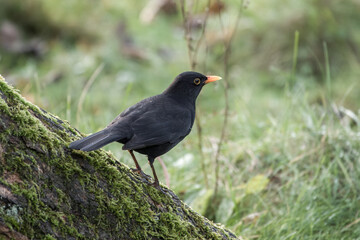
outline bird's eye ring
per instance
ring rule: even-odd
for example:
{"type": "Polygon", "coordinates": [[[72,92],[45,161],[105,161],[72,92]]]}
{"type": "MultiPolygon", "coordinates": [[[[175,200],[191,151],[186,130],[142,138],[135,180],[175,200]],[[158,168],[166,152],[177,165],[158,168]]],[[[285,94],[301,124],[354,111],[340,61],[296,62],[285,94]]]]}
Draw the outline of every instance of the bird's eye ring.
{"type": "Polygon", "coordinates": [[[195,78],[194,80],[194,84],[197,85],[198,85],[202,82],[201,81],[199,78],[195,78]]]}

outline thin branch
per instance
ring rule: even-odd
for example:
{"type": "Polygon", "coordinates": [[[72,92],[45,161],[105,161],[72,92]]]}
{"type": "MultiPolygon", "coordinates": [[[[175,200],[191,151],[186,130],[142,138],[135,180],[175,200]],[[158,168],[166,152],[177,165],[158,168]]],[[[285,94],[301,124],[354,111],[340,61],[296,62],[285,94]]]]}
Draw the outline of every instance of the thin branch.
{"type": "MultiPolygon", "coordinates": [[[[196,122],[195,120],[197,130],[198,142],[198,147],[200,154],[201,162],[201,166],[202,172],[204,177],[205,187],[208,188],[208,181],[207,170],[205,162],[205,155],[203,151],[203,143],[202,138],[203,140],[202,131],[201,122],[199,118],[200,114],[195,114],[196,122]]],[[[198,110],[197,111],[198,113],[198,110]]]]}
{"type": "MultiPolygon", "coordinates": [[[[224,38],[224,76],[224,92],[225,104],[223,124],[220,139],[218,143],[215,158],[215,181],[214,196],[216,196],[218,192],[219,182],[219,163],[221,148],[225,139],[227,129],[229,112],[229,93],[228,95],[229,89],[229,70],[230,72],[229,60],[231,53],[231,44],[235,34],[238,27],[239,22],[243,12],[244,5],[244,1],[242,0],[240,6],[239,12],[235,22],[234,27],[228,39],[224,38]]],[[[223,35],[225,35],[224,31],[224,27],[221,16],[221,13],[219,13],[219,19],[223,35]]]]}
{"type": "Polygon", "coordinates": [[[197,55],[200,48],[201,44],[203,41],[205,35],[206,25],[207,27],[207,22],[209,15],[210,4],[210,0],[208,0],[207,5],[206,11],[201,33],[200,32],[200,37],[199,37],[195,47],[193,50],[193,57],[194,61],[193,64],[194,64],[193,68],[195,69],[196,64],[197,60],[197,55]]]}
{"type": "Polygon", "coordinates": [[[190,12],[185,10],[185,0],[181,0],[180,3],[181,12],[183,19],[183,27],[185,35],[185,39],[187,43],[187,49],[190,66],[191,70],[195,70],[197,63],[197,55],[205,35],[206,26],[209,15],[210,1],[211,0],[208,0],[204,19],[203,24],[200,35],[196,42],[194,47],[192,43],[193,39],[191,31],[191,25],[189,21],[191,17],[190,12]]]}
{"type": "Polygon", "coordinates": [[[184,35],[187,45],[187,50],[188,54],[189,62],[192,68],[192,63],[193,61],[191,52],[192,48],[191,43],[190,26],[190,24],[188,24],[188,14],[185,9],[185,0],[181,0],[180,2],[181,14],[183,18],[183,23],[184,35]]]}
{"type": "MultiPolygon", "coordinates": [[[[191,32],[191,27],[189,22],[190,14],[185,8],[185,0],[180,0],[180,6],[181,12],[183,19],[183,24],[185,39],[187,43],[187,49],[190,67],[191,70],[195,70],[197,63],[197,55],[205,35],[206,28],[206,24],[208,19],[209,14],[210,0],[208,0],[207,5],[206,13],[202,28],[200,35],[195,44],[195,47],[193,47],[192,42],[193,40],[191,32]]],[[[208,188],[208,180],[204,154],[203,149],[202,132],[200,115],[196,113],[196,118],[195,125],[197,130],[198,142],[198,148],[200,153],[201,161],[201,166],[204,177],[205,186],[208,188]]]]}

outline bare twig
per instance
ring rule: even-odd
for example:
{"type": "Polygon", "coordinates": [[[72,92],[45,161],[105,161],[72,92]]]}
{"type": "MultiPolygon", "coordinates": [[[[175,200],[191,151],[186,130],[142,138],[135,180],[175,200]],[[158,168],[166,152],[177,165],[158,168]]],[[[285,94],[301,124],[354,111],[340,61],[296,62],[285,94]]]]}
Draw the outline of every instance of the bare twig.
{"type": "MultiPolygon", "coordinates": [[[[205,187],[208,188],[208,183],[207,170],[205,162],[205,156],[203,150],[203,143],[202,138],[203,140],[202,131],[201,122],[199,118],[200,113],[195,115],[196,120],[195,122],[197,130],[198,142],[198,148],[200,153],[201,163],[201,167],[204,177],[205,187]]],[[[198,110],[197,111],[198,113],[198,110]]]]}
{"type": "Polygon", "coordinates": [[[190,21],[191,17],[191,13],[185,9],[186,5],[185,0],[181,0],[180,3],[181,12],[183,19],[183,27],[185,35],[185,39],[187,43],[187,49],[190,66],[191,70],[195,70],[196,69],[197,61],[197,55],[205,35],[206,26],[209,14],[210,0],[208,0],[206,9],[205,16],[202,27],[201,32],[199,37],[194,45],[193,44],[194,39],[191,32],[191,25],[189,21],[190,21]]]}
{"type": "Polygon", "coordinates": [[[185,0],[181,0],[180,3],[181,13],[183,18],[183,22],[184,36],[187,44],[187,48],[188,56],[191,67],[191,69],[193,69],[193,65],[192,63],[193,61],[191,51],[192,51],[191,38],[190,28],[190,24],[188,24],[188,18],[189,20],[188,14],[185,9],[185,0]]]}
{"type": "MultiPolygon", "coordinates": [[[[224,38],[223,45],[224,43],[224,92],[225,104],[224,117],[222,129],[220,139],[218,143],[217,149],[215,157],[215,181],[214,196],[216,196],[218,192],[219,180],[219,161],[222,144],[223,144],[226,134],[228,122],[229,108],[229,98],[228,94],[229,90],[229,79],[228,79],[230,68],[229,64],[229,60],[231,52],[231,44],[235,34],[238,27],[239,21],[243,12],[244,5],[244,1],[242,0],[240,4],[240,8],[232,31],[230,34],[229,38],[224,38]]],[[[225,30],[222,20],[220,12],[219,14],[219,19],[221,26],[223,34],[225,30]]]]}
{"type": "MultiPolygon", "coordinates": [[[[197,55],[205,35],[206,25],[209,14],[210,0],[208,0],[205,18],[203,23],[200,35],[195,44],[195,47],[193,47],[193,42],[194,40],[192,36],[190,23],[189,22],[190,17],[190,12],[185,10],[186,4],[185,0],[181,0],[180,3],[181,12],[183,19],[183,24],[185,39],[187,43],[187,49],[190,67],[191,70],[195,70],[197,63],[197,55]]],[[[197,130],[198,142],[198,146],[201,158],[201,166],[204,177],[205,186],[208,188],[208,180],[203,147],[201,121],[199,114],[196,114],[196,120],[195,122],[197,130]]]]}

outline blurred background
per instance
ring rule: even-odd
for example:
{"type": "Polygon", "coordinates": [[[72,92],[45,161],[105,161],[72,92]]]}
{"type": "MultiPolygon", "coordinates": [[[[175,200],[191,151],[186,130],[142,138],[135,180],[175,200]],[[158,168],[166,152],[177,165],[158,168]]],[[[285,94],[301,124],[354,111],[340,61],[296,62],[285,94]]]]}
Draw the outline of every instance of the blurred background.
{"type": "MultiPolygon", "coordinates": [[[[36,0],[0,0],[0,73],[31,102],[69,122],[83,133],[91,133],[102,129],[123,110],[144,98],[162,92],[179,73],[192,69],[203,73],[223,76],[223,81],[205,86],[197,102],[197,118],[192,133],[179,145],[161,158],[165,166],[155,162],[160,181],[169,185],[190,206],[213,221],[221,223],[246,239],[360,239],[360,233],[360,85],[360,2],[356,0],[341,1],[331,0],[286,1],[272,0],[258,2],[252,1],[141,0],[135,1],[101,0],[58,1],[36,0]]],[[[115,143],[106,147],[122,162],[132,167],[133,163],[128,153],[121,150],[121,145],[115,143]]],[[[138,155],[139,161],[146,173],[151,173],[145,157],[138,155]]]]}

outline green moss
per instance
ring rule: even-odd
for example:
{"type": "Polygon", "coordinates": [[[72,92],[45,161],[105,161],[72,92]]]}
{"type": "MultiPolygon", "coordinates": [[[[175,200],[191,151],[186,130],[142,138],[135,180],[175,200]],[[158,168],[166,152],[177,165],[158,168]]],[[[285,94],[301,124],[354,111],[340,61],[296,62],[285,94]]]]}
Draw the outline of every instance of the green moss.
{"type": "Polygon", "coordinates": [[[48,234],[42,239],[45,240],[56,240],[56,238],[52,237],[52,236],[48,234]]]}

